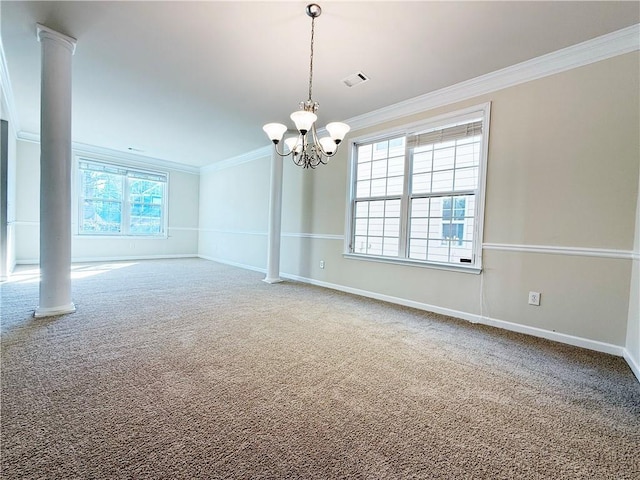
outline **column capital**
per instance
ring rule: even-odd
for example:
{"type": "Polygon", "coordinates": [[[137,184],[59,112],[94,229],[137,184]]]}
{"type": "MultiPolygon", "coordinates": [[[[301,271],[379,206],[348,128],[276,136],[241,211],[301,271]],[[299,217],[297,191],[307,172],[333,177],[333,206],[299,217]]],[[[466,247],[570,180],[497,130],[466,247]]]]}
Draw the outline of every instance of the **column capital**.
{"type": "Polygon", "coordinates": [[[46,39],[55,41],[70,50],[71,54],[74,55],[77,41],[75,38],[65,35],[54,30],[44,25],[37,23],[37,39],[41,42],[46,39]]]}

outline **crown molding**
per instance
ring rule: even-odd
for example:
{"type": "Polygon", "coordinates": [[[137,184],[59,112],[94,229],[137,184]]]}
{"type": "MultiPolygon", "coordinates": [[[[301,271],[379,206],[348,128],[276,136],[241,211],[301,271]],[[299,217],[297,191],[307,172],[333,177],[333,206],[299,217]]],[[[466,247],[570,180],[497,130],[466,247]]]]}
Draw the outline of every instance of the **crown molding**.
{"type": "Polygon", "coordinates": [[[353,131],[462,101],[583,66],[617,56],[640,50],[640,23],[569,47],[453,85],[382,108],[344,121],[351,126],[353,131]]]}
{"type": "Polygon", "coordinates": [[[228,168],[234,167],[239,165],[267,157],[271,158],[273,145],[259,148],[246,153],[204,166],[200,168],[200,173],[209,173],[228,168]]]}
{"type": "MultiPolygon", "coordinates": [[[[103,147],[76,142],[72,142],[72,150],[74,154],[98,157],[109,160],[125,161],[140,166],[144,166],[156,168],[160,167],[169,170],[182,172],[192,174],[199,174],[200,168],[198,167],[165,160],[116,150],[103,147]]],[[[36,143],[40,143],[40,135],[24,131],[20,131],[17,135],[18,140],[36,143]]]]}

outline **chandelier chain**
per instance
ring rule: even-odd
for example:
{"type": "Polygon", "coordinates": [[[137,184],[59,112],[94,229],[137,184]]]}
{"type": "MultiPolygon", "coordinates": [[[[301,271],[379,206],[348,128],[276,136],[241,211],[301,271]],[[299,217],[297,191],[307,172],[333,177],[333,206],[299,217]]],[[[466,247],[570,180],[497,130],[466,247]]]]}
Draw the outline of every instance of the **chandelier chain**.
{"type": "Polygon", "coordinates": [[[313,68],[313,64],[314,42],[314,37],[315,17],[312,17],[311,31],[310,54],[310,63],[309,86],[309,94],[308,99],[311,104],[312,98],[312,88],[313,68]]]}

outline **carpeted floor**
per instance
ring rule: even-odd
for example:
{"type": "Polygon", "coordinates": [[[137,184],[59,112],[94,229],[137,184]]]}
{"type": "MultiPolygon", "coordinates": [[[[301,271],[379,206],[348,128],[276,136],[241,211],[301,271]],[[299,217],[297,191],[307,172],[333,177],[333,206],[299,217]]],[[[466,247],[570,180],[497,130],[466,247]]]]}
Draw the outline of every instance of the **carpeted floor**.
{"type": "Polygon", "coordinates": [[[30,318],[38,296],[38,285],[23,268],[23,281],[2,284],[1,453],[2,479],[277,479],[281,478],[448,479],[640,479],[640,386],[623,359],[293,282],[271,285],[261,282],[263,275],[197,259],[74,266],[73,297],[79,311],[70,315],[41,319],[30,318]]]}

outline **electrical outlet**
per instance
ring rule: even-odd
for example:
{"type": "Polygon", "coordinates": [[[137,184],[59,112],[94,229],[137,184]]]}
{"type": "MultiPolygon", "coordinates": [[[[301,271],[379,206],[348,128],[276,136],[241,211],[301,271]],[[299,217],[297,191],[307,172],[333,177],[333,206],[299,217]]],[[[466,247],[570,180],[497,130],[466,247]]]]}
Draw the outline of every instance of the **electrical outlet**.
{"type": "Polygon", "coordinates": [[[541,294],[538,292],[529,292],[528,300],[528,304],[530,305],[539,306],[540,304],[541,294]]]}
{"type": "Polygon", "coordinates": [[[324,269],[325,268],[325,264],[324,260],[320,260],[320,269],[324,269]]]}

